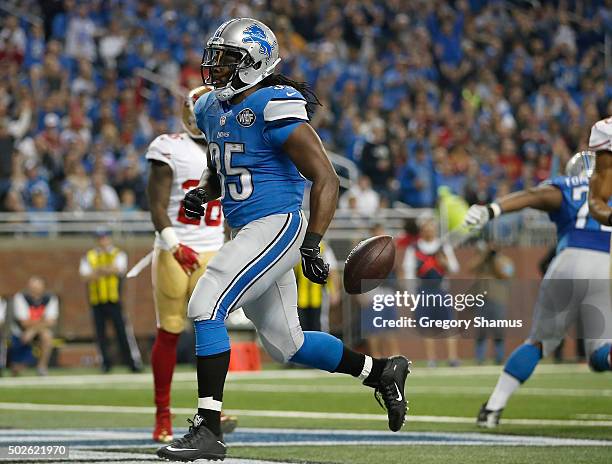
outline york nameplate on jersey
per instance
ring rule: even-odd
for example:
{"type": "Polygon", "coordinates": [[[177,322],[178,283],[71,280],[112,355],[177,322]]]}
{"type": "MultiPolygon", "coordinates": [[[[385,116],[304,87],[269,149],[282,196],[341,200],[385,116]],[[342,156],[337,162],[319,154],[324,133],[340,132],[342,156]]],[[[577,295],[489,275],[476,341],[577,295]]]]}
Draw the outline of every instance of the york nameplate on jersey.
{"type": "Polygon", "coordinates": [[[249,108],[245,108],[237,114],[236,118],[239,124],[244,127],[249,127],[253,125],[255,121],[256,117],[253,111],[249,108]]]}

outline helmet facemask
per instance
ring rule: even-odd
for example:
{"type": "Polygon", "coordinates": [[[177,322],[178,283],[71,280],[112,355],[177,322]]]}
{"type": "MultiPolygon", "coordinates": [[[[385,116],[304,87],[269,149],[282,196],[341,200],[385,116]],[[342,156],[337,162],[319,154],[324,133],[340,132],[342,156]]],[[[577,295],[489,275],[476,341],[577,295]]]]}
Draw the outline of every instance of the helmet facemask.
{"type": "Polygon", "coordinates": [[[221,25],[207,42],[201,66],[202,77],[205,84],[213,86],[215,95],[219,101],[227,101],[239,93],[251,88],[271,74],[280,61],[278,50],[278,44],[274,33],[264,24],[254,19],[248,18],[234,18],[221,25]]]}
{"type": "Polygon", "coordinates": [[[253,61],[249,54],[244,50],[234,47],[213,45],[206,48],[204,54],[201,65],[201,73],[204,84],[213,86],[217,98],[223,101],[229,99],[240,89],[247,84],[241,81],[239,75],[240,71],[248,68],[253,65],[253,61]]]}

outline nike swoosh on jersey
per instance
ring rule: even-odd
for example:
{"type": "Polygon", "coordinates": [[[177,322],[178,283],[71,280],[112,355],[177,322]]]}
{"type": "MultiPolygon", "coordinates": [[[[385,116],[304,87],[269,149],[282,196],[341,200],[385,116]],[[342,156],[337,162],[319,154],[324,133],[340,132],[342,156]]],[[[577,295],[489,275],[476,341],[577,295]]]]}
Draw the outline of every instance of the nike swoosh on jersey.
{"type": "Polygon", "coordinates": [[[398,394],[397,401],[402,401],[403,397],[401,393],[397,384],[397,383],[394,384],[396,388],[398,394]]]}
{"type": "Polygon", "coordinates": [[[297,92],[287,92],[287,96],[292,96],[297,95],[297,92]]]}
{"type": "Polygon", "coordinates": [[[171,446],[168,446],[166,449],[169,451],[194,451],[198,449],[187,448],[183,449],[179,448],[175,448],[171,446]]]}

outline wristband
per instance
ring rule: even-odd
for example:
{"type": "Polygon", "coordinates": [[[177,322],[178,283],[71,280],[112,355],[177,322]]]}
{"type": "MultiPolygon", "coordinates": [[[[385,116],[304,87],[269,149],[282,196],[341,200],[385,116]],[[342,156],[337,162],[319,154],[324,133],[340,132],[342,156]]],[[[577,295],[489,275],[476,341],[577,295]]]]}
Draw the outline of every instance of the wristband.
{"type": "Polygon", "coordinates": [[[487,205],[487,209],[489,214],[489,219],[493,219],[501,215],[502,210],[498,203],[491,203],[487,205]]]}
{"type": "Polygon", "coordinates": [[[162,230],[160,234],[162,238],[168,247],[173,250],[179,245],[179,241],[175,231],[172,226],[168,226],[162,230]]]}
{"type": "Polygon", "coordinates": [[[319,247],[319,244],[322,238],[322,235],[312,232],[306,232],[303,243],[302,242],[302,247],[311,249],[315,249],[319,247]]]}

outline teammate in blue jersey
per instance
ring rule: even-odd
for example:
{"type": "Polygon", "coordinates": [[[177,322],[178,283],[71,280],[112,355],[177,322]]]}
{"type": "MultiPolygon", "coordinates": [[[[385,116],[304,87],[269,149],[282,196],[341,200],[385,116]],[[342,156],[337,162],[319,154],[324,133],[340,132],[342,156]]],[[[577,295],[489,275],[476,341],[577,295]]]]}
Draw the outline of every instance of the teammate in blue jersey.
{"type": "Polygon", "coordinates": [[[600,372],[612,370],[611,357],[612,343],[612,310],[610,296],[608,263],[610,258],[610,227],[601,225],[589,215],[588,201],[589,181],[584,157],[578,152],[568,163],[565,175],[544,182],[537,187],[507,195],[486,206],[474,205],[467,212],[465,222],[468,226],[481,228],[490,220],[504,214],[530,207],[548,212],[550,219],[556,224],[558,239],[557,254],[546,272],[539,291],[530,335],[524,344],[518,347],[508,358],[494,390],[488,401],[481,408],[477,420],[479,426],[492,428],[498,425],[501,413],[514,391],[531,376],[540,359],[555,350],[562,340],[571,324],[580,317],[588,332],[584,334],[586,351],[591,369],[600,372]]]}
{"type": "Polygon", "coordinates": [[[226,451],[219,424],[224,385],[230,357],[230,344],[224,320],[233,309],[240,307],[255,326],[265,349],[278,362],[292,362],[329,371],[350,374],[374,389],[376,397],[387,410],[390,430],[398,431],[404,423],[407,407],[404,388],[410,362],[401,356],[377,360],[348,349],[336,338],[323,332],[302,332],[297,311],[297,290],[293,267],[300,259],[304,275],[315,283],[326,283],[329,267],[320,255],[319,244],[335,212],[339,181],[317,134],[307,121],[318,100],[306,85],[272,73],[280,60],[277,41],[272,31],[260,21],[240,17],[222,24],[207,43],[202,64],[203,83],[213,87],[213,91],[198,99],[195,105],[196,122],[208,141],[210,175],[205,175],[198,186],[185,195],[184,206],[187,217],[199,217],[205,214],[205,203],[220,197],[232,236],[209,263],[189,300],[188,313],[195,325],[198,387],[198,410],[187,435],[158,450],[158,456],[171,460],[224,459],[226,451]],[[310,197],[310,218],[308,224],[301,209],[305,179],[312,181],[310,197]]]}

